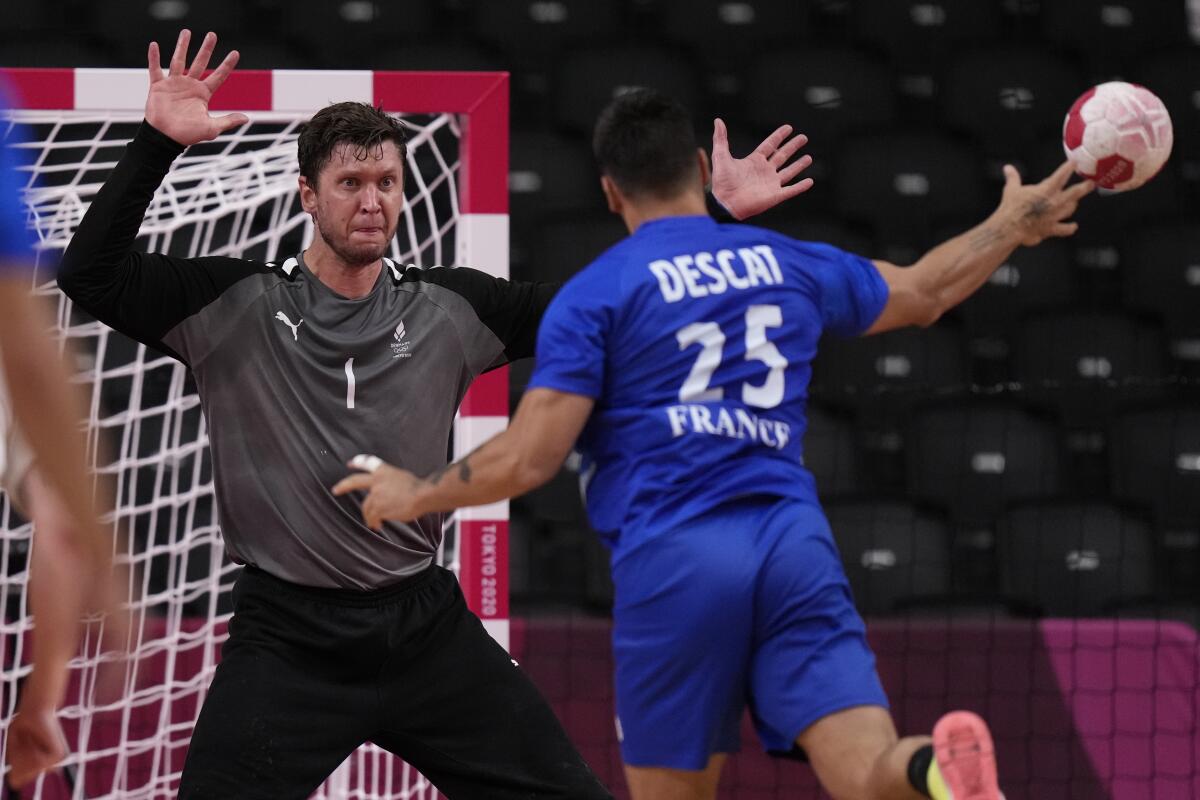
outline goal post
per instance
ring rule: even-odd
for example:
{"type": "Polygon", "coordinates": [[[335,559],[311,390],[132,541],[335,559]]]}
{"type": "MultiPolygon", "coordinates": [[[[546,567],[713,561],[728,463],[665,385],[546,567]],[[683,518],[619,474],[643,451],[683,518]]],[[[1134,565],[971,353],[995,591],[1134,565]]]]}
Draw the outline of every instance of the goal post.
{"type": "MultiPolygon", "coordinates": [[[[81,655],[73,664],[73,684],[63,715],[73,750],[97,747],[99,754],[75,753],[67,759],[91,797],[167,797],[177,781],[187,738],[210,678],[229,614],[224,601],[237,570],[224,556],[214,513],[205,423],[183,365],[114,333],[75,309],[52,285],[57,258],[141,118],[149,82],[145,69],[0,69],[13,92],[15,107],[0,123],[0,136],[7,136],[13,122],[23,127],[28,217],[38,236],[36,290],[57,300],[59,333],[75,341],[85,363],[78,379],[91,387],[91,433],[112,440],[113,462],[93,465],[114,476],[118,488],[116,520],[129,531],[130,553],[117,553],[144,572],[133,663],[151,662],[117,704],[99,705],[87,696],[100,655],[81,655]],[[160,720],[159,743],[144,730],[151,712],[160,720]],[[117,737],[96,730],[119,726],[117,737]],[[154,674],[165,683],[149,685],[154,674]]],[[[404,264],[469,266],[508,278],[508,193],[509,81],[507,73],[238,70],[216,91],[209,108],[215,113],[244,111],[251,122],[211,142],[192,147],[177,161],[152,203],[139,236],[139,248],[189,255],[221,254],[267,260],[288,256],[311,238],[313,225],[297,204],[295,142],[301,124],[329,102],[364,101],[404,117],[412,132],[405,184],[406,202],[391,257],[404,264]]],[[[467,602],[494,638],[508,648],[508,503],[460,511],[449,524],[441,562],[458,573],[467,602]]],[[[0,560],[6,567],[6,608],[0,648],[4,728],[11,715],[18,682],[28,671],[30,621],[25,593],[29,528],[4,505],[0,517],[0,560]]],[[[370,747],[358,750],[321,791],[322,798],[433,798],[433,789],[409,768],[392,768],[386,755],[370,747]]],[[[462,456],[508,425],[508,369],[498,369],[477,379],[458,408],[452,453],[462,456]]],[[[59,797],[47,784],[37,797],[59,797]]]]}

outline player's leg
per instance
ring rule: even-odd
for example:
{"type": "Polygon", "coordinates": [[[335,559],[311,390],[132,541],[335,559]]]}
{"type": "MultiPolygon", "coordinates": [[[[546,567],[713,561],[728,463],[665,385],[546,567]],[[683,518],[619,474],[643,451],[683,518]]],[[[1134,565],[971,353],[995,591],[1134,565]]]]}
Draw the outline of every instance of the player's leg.
{"type": "Polygon", "coordinates": [[[862,706],[835,712],[815,722],[797,738],[797,745],[803,749],[824,789],[836,800],[855,798],[866,800],[918,800],[923,796],[908,780],[908,766],[917,750],[931,741],[929,737],[898,738],[891,716],[887,709],[877,706],[862,706]]]}
{"type": "Polygon", "coordinates": [[[951,800],[940,778],[945,775],[956,800],[998,800],[990,738],[980,719],[962,712],[945,717],[954,727],[939,734],[948,744],[933,749],[929,737],[898,738],[865,636],[865,628],[853,605],[841,562],[823,513],[815,506],[785,502],[765,527],[760,541],[763,567],[758,588],[758,635],[752,670],[753,709],[759,732],[769,750],[788,750],[794,743],[806,753],[825,789],[837,800],[906,800],[923,797],[951,800]]]}
{"type": "Polygon", "coordinates": [[[998,787],[993,745],[986,724],[975,714],[963,711],[950,712],[935,725],[934,736],[912,736],[898,739],[889,713],[881,707],[860,707],[831,714],[815,723],[798,737],[797,743],[807,754],[822,784],[833,798],[865,798],[874,799],[931,798],[935,800],[999,800],[1002,796],[998,787]]]}
{"type": "Polygon", "coordinates": [[[337,609],[325,609],[298,596],[281,593],[271,579],[247,570],[236,583],[230,634],[190,742],[178,795],[181,800],[235,799],[258,800],[304,800],[368,736],[367,721],[375,705],[373,670],[361,662],[370,663],[370,635],[364,636],[362,627],[338,618],[337,609]]]}
{"type": "Polygon", "coordinates": [[[710,757],[708,765],[702,770],[679,770],[657,767],[639,767],[626,765],[624,770],[631,799],[653,798],[657,800],[712,800],[715,796],[721,773],[728,754],[718,753],[710,757]]]}
{"type": "Polygon", "coordinates": [[[633,800],[668,798],[704,800],[715,796],[725,753],[737,751],[751,644],[754,596],[754,527],[765,506],[723,508],[642,544],[615,565],[614,647],[616,699],[626,774],[633,800]]]}
{"type": "Polygon", "coordinates": [[[513,800],[535,797],[547,800],[611,800],[612,795],[602,786],[571,742],[551,708],[524,672],[487,633],[478,618],[469,611],[455,577],[444,569],[434,568],[427,582],[376,612],[390,619],[391,639],[390,656],[379,671],[379,702],[373,716],[371,740],[414,766],[445,795],[456,800],[513,800]]]}

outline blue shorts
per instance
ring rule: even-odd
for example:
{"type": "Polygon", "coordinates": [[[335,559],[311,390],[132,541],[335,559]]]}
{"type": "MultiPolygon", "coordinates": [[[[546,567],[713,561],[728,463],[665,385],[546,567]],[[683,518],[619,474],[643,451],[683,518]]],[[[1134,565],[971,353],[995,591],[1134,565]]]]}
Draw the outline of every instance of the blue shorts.
{"type": "Polygon", "coordinates": [[[853,706],[888,706],[826,517],[818,506],[793,500],[763,500],[727,505],[650,540],[624,556],[612,569],[616,592],[613,635],[617,713],[623,758],[627,765],[695,770],[705,768],[711,754],[738,750],[740,717],[748,703],[761,741],[769,751],[790,751],[799,733],[824,716],[853,706]]]}

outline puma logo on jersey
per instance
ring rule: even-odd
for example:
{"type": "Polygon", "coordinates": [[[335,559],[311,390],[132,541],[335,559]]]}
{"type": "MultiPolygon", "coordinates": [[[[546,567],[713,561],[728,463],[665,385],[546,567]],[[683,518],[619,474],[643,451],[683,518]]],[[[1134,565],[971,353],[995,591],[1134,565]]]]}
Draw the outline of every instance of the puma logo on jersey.
{"type": "Polygon", "coordinates": [[[393,353],[393,358],[406,358],[411,357],[411,353],[409,352],[410,342],[405,341],[406,331],[404,322],[401,320],[396,327],[393,334],[394,341],[390,346],[393,353]]]}
{"type": "Polygon", "coordinates": [[[297,322],[293,324],[286,314],[280,311],[275,314],[275,319],[282,322],[291,329],[295,341],[298,341],[298,328],[303,322],[302,318],[297,322]]]}

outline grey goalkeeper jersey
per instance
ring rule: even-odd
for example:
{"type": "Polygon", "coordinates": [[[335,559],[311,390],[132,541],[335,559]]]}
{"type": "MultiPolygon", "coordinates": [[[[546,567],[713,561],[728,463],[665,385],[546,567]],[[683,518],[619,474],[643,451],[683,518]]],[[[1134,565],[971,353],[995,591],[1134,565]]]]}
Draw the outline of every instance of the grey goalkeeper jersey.
{"type": "Polygon", "coordinates": [[[150,199],[182,147],[144,123],[86,214],[63,258],[58,281],[63,291],[88,312],[120,332],[177,357],[192,369],[208,423],[219,517],[228,553],[239,562],[253,564],[284,580],[310,586],[372,589],[427,568],[441,540],[441,515],[428,516],[411,525],[388,523],[380,535],[362,525],[359,495],[335,499],[329,488],[347,473],[346,461],[357,452],[369,452],[421,475],[446,464],[453,415],[473,378],[488,369],[533,353],[537,326],[554,286],[512,283],[466,268],[404,269],[387,261],[370,295],[357,300],[339,296],[314,277],[299,254],[274,265],[226,257],[178,258],[132,250],[150,199]]]}

